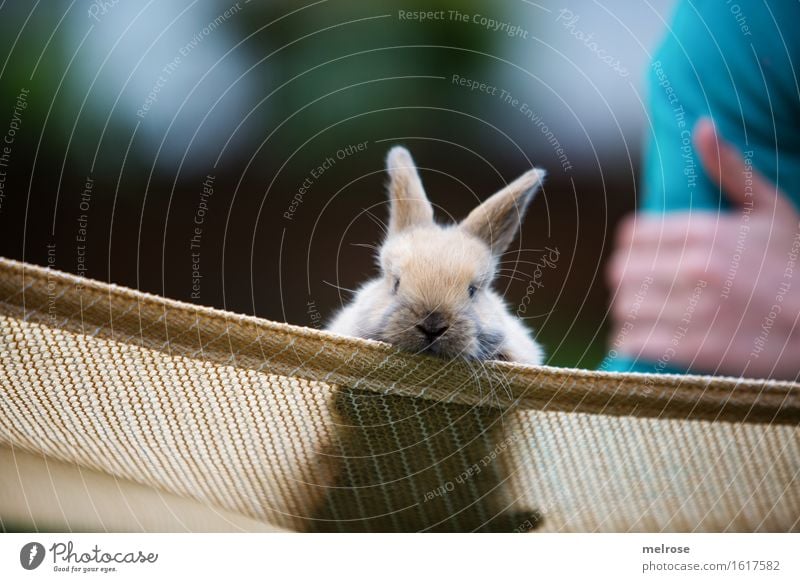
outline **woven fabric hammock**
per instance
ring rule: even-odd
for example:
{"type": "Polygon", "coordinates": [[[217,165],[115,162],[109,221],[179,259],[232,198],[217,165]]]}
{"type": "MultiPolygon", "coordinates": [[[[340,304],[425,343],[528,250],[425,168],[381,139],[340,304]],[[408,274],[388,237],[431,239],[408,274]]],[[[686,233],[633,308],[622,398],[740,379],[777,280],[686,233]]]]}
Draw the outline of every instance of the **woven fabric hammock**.
{"type": "Polygon", "coordinates": [[[791,531],[800,530],[800,384],[695,376],[613,374],[502,363],[451,362],[399,352],[391,346],[191,305],[0,258],[0,519],[40,529],[379,531],[791,531]]]}

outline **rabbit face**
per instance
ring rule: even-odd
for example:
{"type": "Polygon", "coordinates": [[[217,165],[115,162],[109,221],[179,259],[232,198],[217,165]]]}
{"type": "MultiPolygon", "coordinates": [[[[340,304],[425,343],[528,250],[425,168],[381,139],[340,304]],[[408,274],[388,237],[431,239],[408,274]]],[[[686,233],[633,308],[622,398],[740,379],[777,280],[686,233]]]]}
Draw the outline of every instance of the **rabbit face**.
{"type": "Polygon", "coordinates": [[[412,352],[424,352],[447,357],[487,358],[492,356],[498,344],[495,333],[488,332],[487,323],[481,320],[481,307],[493,278],[496,262],[488,246],[480,240],[458,228],[432,224],[411,229],[388,238],[381,250],[380,261],[383,274],[382,285],[389,298],[386,309],[379,320],[376,337],[412,352]]]}
{"type": "Polygon", "coordinates": [[[386,238],[380,248],[379,259],[382,275],[362,287],[351,304],[339,312],[327,329],[342,334],[381,340],[413,352],[424,352],[448,358],[509,359],[531,363],[541,363],[541,350],[529,337],[523,325],[507,312],[499,296],[490,290],[499,257],[513,240],[526,209],[544,176],[543,170],[533,169],[505,187],[476,208],[460,223],[446,226],[436,224],[433,218],[433,209],[427,198],[412,158],[405,148],[395,147],[388,154],[390,214],[386,238]]]}

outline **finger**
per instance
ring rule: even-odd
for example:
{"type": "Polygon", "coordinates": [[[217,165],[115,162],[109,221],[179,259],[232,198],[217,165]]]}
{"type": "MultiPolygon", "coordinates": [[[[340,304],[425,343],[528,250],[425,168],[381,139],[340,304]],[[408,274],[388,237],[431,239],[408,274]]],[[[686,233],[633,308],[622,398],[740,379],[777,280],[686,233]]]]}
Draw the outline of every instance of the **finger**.
{"type": "Polygon", "coordinates": [[[655,248],[637,246],[615,251],[609,258],[607,269],[607,279],[612,288],[633,286],[648,277],[662,284],[672,285],[680,279],[683,283],[711,277],[710,268],[713,249],[713,245],[702,242],[685,241],[678,244],[663,244],[655,248]]]}
{"type": "Polygon", "coordinates": [[[652,247],[667,244],[674,244],[684,242],[708,245],[712,242],[718,230],[728,217],[714,212],[696,211],[694,212],[674,212],[659,216],[652,216],[641,214],[632,215],[621,221],[617,236],[616,243],[618,247],[638,247],[643,245],[652,247]]]}
{"type": "Polygon", "coordinates": [[[654,321],[637,320],[625,325],[621,325],[611,337],[610,342],[614,349],[629,358],[649,362],[656,362],[663,356],[666,348],[670,344],[671,334],[667,328],[654,321]]]}
{"type": "Polygon", "coordinates": [[[630,245],[640,220],[644,215],[637,213],[632,213],[625,216],[617,223],[615,234],[615,247],[618,248],[630,245]]]}
{"type": "Polygon", "coordinates": [[[612,300],[610,312],[614,323],[616,327],[631,326],[650,326],[655,325],[662,321],[673,321],[681,315],[683,307],[679,306],[679,302],[668,298],[669,291],[652,287],[645,292],[619,294],[612,300]]]}
{"type": "Polygon", "coordinates": [[[729,200],[737,206],[753,204],[753,211],[772,211],[794,210],[786,197],[776,186],[755,170],[751,162],[746,162],[737,149],[718,135],[712,122],[707,118],[701,118],[695,126],[693,137],[695,146],[704,169],[709,177],[724,193],[729,200]]]}
{"type": "Polygon", "coordinates": [[[705,320],[716,308],[715,295],[707,282],[701,279],[690,281],[684,278],[678,279],[671,284],[660,280],[644,278],[639,284],[620,288],[611,301],[611,314],[615,322],[636,320],[663,321],[678,323],[688,316],[705,320]]]}
{"type": "Polygon", "coordinates": [[[620,352],[630,357],[634,357],[648,362],[659,363],[663,366],[679,367],[696,366],[700,368],[705,368],[707,364],[706,360],[714,360],[705,354],[711,344],[704,330],[690,327],[688,329],[665,322],[641,322],[632,327],[619,348],[620,352]]]}

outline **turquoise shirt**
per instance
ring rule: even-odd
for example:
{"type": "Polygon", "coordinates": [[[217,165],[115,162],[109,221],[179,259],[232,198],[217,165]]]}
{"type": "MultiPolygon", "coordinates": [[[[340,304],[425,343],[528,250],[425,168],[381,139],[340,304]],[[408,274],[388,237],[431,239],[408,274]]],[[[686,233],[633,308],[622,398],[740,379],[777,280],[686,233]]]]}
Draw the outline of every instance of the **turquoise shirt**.
{"type": "MultiPolygon", "coordinates": [[[[653,57],[647,75],[649,114],[641,191],[640,210],[651,213],[692,210],[726,212],[729,206],[724,195],[705,175],[692,144],[692,130],[699,117],[711,116],[719,134],[752,159],[753,167],[775,183],[800,207],[800,35],[800,3],[793,1],[760,2],[712,0],[680,1],[664,40],[653,57]]],[[[691,370],[675,367],[662,369],[651,362],[634,361],[611,352],[599,369],[611,371],[662,372],[686,373],[691,370]]]]}

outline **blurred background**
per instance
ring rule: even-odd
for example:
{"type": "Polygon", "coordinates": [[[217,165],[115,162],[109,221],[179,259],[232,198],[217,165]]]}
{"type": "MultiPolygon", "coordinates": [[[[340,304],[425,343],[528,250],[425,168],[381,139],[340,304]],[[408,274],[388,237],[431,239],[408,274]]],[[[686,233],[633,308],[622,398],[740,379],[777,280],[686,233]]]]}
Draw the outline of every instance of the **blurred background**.
{"type": "Polygon", "coordinates": [[[643,80],[650,54],[663,34],[674,1],[469,1],[278,1],[178,0],[167,2],[121,0],[54,2],[7,0],[0,4],[0,197],[0,254],[178,299],[300,325],[320,327],[360,283],[376,273],[371,245],[379,240],[387,212],[382,161],[389,146],[400,143],[411,149],[441,221],[458,217],[534,164],[550,174],[505,262],[498,285],[512,309],[536,330],[552,365],[595,368],[604,353],[607,297],[602,268],[616,221],[636,206],[640,146],[646,120],[643,80]]]}

